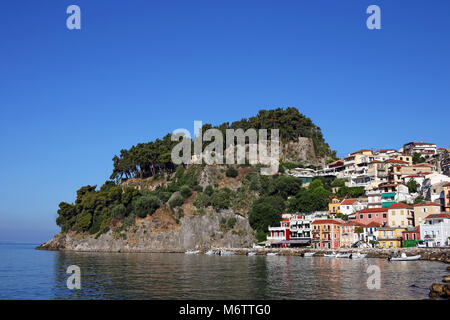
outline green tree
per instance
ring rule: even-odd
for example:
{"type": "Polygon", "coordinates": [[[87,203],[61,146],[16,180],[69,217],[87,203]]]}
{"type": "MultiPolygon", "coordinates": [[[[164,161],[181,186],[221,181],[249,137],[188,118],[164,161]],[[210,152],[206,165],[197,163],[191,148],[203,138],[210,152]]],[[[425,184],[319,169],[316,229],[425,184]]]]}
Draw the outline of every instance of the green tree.
{"type": "Polygon", "coordinates": [[[228,167],[228,168],[225,173],[227,177],[231,177],[234,178],[238,176],[238,172],[235,168],[231,167],[228,167]]]}
{"type": "Polygon", "coordinates": [[[406,185],[408,188],[410,193],[416,193],[420,186],[414,178],[410,179],[406,185]]]}
{"type": "Polygon", "coordinates": [[[190,187],[186,185],[185,185],[180,188],[180,192],[183,198],[185,199],[191,196],[192,195],[192,191],[190,187]]]}
{"type": "Polygon", "coordinates": [[[174,208],[183,205],[184,201],[184,198],[180,195],[176,195],[175,197],[170,200],[169,199],[169,204],[171,208],[174,208]]]}
{"type": "Polygon", "coordinates": [[[422,155],[418,153],[414,153],[412,159],[413,164],[416,164],[425,162],[426,159],[425,158],[421,156],[422,155]]]}
{"type": "Polygon", "coordinates": [[[265,196],[258,199],[254,202],[251,209],[249,213],[249,222],[252,228],[257,231],[266,232],[269,226],[274,226],[279,224],[281,219],[282,214],[285,209],[285,205],[284,201],[282,197],[277,195],[278,196],[265,196]]]}
{"type": "Polygon", "coordinates": [[[133,210],[132,213],[137,216],[143,218],[150,214],[150,215],[153,214],[160,205],[160,201],[157,197],[148,195],[144,196],[142,196],[135,199],[132,203],[133,210]]]}

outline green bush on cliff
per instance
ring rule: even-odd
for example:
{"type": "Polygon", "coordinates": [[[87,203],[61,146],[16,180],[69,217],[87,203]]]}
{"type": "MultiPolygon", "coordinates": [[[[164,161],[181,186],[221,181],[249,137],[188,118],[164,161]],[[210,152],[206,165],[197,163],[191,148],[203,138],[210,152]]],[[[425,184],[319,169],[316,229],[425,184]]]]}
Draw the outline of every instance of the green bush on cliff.
{"type": "Polygon", "coordinates": [[[266,232],[269,226],[274,226],[279,225],[283,211],[285,210],[285,205],[284,201],[282,197],[278,195],[274,196],[265,196],[261,197],[254,202],[251,209],[249,213],[249,222],[251,226],[254,230],[262,232],[266,232]]]}
{"type": "Polygon", "coordinates": [[[84,214],[78,217],[76,221],[76,228],[80,231],[86,231],[89,227],[91,223],[92,217],[92,215],[88,213],[89,214],[84,214]]]}
{"type": "Polygon", "coordinates": [[[157,208],[159,208],[160,204],[160,200],[157,197],[149,195],[145,195],[147,196],[142,196],[135,199],[132,203],[132,209],[133,207],[132,213],[137,216],[143,218],[144,218],[149,214],[153,214],[157,208]]]}
{"type": "Polygon", "coordinates": [[[234,168],[233,167],[229,167],[226,171],[226,173],[225,173],[227,177],[231,177],[234,178],[238,176],[238,171],[234,168]]]}
{"type": "Polygon", "coordinates": [[[184,198],[180,195],[178,195],[169,201],[169,204],[171,208],[179,207],[179,206],[183,205],[184,201],[184,198]]]}
{"type": "Polygon", "coordinates": [[[192,195],[192,191],[190,187],[186,185],[185,185],[180,188],[180,192],[183,198],[185,199],[191,196],[192,195]]]}
{"type": "Polygon", "coordinates": [[[111,216],[118,219],[121,219],[127,216],[128,215],[128,211],[124,205],[123,204],[119,204],[115,206],[114,206],[111,211],[111,216]]]}

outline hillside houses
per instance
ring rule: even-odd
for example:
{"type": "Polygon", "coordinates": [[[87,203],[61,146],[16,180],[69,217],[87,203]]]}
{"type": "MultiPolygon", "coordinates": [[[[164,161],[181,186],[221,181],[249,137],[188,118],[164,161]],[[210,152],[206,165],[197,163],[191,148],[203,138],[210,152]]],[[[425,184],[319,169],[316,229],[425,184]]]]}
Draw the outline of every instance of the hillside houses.
{"type": "MultiPolygon", "coordinates": [[[[308,222],[309,241],[304,233],[295,236],[302,239],[302,245],[308,245],[318,249],[334,249],[364,244],[371,247],[394,248],[419,245],[433,247],[449,246],[448,231],[450,227],[450,149],[438,148],[435,143],[421,142],[408,142],[399,150],[393,148],[376,150],[362,149],[349,154],[341,160],[337,160],[328,164],[320,170],[308,170],[309,177],[325,177],[333,179],[344,179],[346,188],[364,187],[364,197],[350,198],[334,196],[330,198],[327,217],[301,215],[302,224],[308,222]]],[[[290,228],[289,235],[295,229],[294,225],[298,225],[298,217],[281,222],[290,228]]],[[[285,246],[297,245],[284,236],[280,245],[285,246]]],[[[334,187],[332,191],[336,194],[340,187],[334,187]]],[[[269,231],[274,233],[277,227],[270,227],[269,231]]],[[[271,235],[272,240],[277,239],[271,235]]]]}

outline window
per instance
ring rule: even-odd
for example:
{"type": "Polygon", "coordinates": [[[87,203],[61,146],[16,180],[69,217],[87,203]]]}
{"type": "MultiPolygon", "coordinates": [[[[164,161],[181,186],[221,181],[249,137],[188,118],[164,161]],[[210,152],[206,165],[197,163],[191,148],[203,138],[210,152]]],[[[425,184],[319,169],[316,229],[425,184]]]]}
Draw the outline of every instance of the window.
{"type": "Polygon", "coordinates": [[[364,217],[361,213],[360,218],[360,219],[364,219],[362,218],[364,217]]]}
{"type": "Polygon", "coordinates": [[[372,215],[370,214],[368,214],[368,218],[371,219],[372,217],[372,215]]]}
{"type": "Polygon", "coordinates": [[[386,214],[383,214],[383,218],[386,218],[386,214]]]}

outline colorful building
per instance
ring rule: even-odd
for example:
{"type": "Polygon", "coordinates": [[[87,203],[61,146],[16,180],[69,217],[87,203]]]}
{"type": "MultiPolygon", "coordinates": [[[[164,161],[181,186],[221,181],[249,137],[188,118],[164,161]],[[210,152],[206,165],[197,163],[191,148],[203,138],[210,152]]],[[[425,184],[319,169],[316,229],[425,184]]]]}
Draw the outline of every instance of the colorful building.
{"type": "Polygon", "coordinates": [[[341,244],[341,240],[342,228],[345,224],[345,221],[341,219],[319,219],[312,222],[312,244],[313,248],[320,249],[336,249],[340,248],[341,244]]]}
{"type": "Polygon", "coordinates": [[[383,227],[378,229],[378,243],[381,248],[400,248],[402,245],[402,232],[406,230],[406,228],[394,227],[383,227]]]}
{"type": "Polygon", "coordinates": [[[450,183],[444,185],[443,186],[440,199],[442,212],[443,211],[446,212],[450,212],[450,183]]]}
{"type": "Polygon", "coordinates": [[[431,214],[439,214],[441,211],[441,205],[438,203],[433,202],[429,201],[424,201],[422,202],[414,205],[414,225],[417,226],[423,223],[424,223],[426,217],[430,215],[431,214]]]}
{"type": "Polygon", "coordinates": [[[388,219],[390,227],[404,227],[402,228],[411,227],[414,225],[414,207],[410,206],[403,203],[393,203],[388,209],[388,219]]]}
{"type": "Polygon", "coordinates": [[[417,226],[413,228],[408,228],[408,229],[402,232],[402,246],[405,247],[415,247],[420,239],[420,226],[417,226]]]}
{"type": "Polygon", "coordinates": [[[450,245],[449,241],[450,235],[450,213],[441,213],[439,214],[433,214],[426,217],[425,221],[420,227],[420,235],[427,247],[444,247],[450,245]]]}
{"type": "Polygon", "coordinates": [[[350,216],[349,215],[349,219],[365,225],[369,224],[373,222],[383,226],[389,226],[388,208],[367,208],[362,210],[361,210],[350,216]]]}
{"type": "Polygon", "coordinates": [[[340,213],[340,207],[342,199],[341,199],[337,197],[331,197],[330,201],[328,205],[329,213],[331,216],[335,216],[336,214],[340,213]]]}

